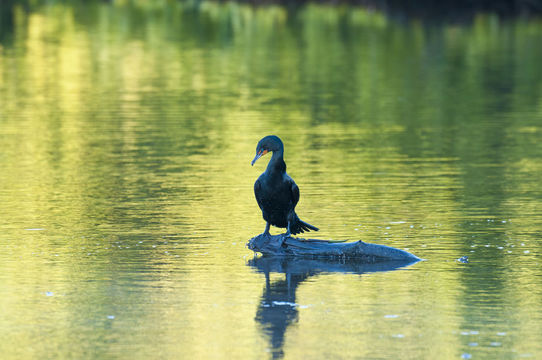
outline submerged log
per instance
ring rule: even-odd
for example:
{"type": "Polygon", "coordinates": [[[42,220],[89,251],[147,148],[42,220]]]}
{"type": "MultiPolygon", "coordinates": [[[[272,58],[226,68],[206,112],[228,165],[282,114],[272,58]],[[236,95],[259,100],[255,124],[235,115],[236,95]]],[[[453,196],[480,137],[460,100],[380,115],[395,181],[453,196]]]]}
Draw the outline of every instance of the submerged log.
{"type": "Polygon", "coordinates": [[[288,237],[283,234],[277,235],[266,235],[260,234],[250,240],[247,244],[248,248],[263,255],[287,256],[291,256],[311,258],[333,258],[347,260],[354,260],[366,263],[375,263],[387,261],[409,261],[416,262],[422,259],[406,251],[388,246],[368,243],[361,241],[346,243],[341,243],[325,240],[307,239],[288,237]]]}

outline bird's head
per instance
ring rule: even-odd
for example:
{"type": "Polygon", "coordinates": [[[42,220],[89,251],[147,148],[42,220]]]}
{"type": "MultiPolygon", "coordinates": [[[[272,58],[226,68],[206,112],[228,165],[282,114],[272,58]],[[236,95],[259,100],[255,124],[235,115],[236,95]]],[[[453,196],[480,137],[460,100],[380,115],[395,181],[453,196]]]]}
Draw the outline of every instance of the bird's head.
{"type": "Polygon", "coordinates": [[[274,135],[270,135],[261,139],[258,143],[256,150],[256,157],[252,160],[251,165],[252,165],[261,157],[269,152],[283,151],[283,144],[280,138],[274,135]]]}

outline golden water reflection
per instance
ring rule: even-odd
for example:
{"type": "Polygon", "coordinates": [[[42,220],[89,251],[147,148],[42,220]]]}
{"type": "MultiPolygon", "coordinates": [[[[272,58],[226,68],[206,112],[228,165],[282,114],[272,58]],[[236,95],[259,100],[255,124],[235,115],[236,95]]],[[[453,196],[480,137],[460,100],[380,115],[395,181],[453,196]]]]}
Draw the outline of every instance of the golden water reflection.
{"type": "Polygon", "coordinates": [[[538,357],[542,354],[539,306],[542,299],[539,234],[541,229],[539,180],[542,176],[540,131],[542,117],[541,22],[520,20],[501,23],[490,16],[479,16],[472,24],[429,27],[419,23],[397,24],[380,14],[358,9],[310,5],[292,13],[280,7],[255,8],[233,4],[157,2],[69,3],[53,2],[46,6],[14,7],[12,28],[0,38],[0,212],[4,218],[0,238],[0,347],[6,358],[72,357],[205,358],[460,358],[462,354],[488,358],[538,357]],[[267,283],[244,243],[265,228],[251,190],[265,162],[249,167],[258,139],[271,132],[281,136],[286,145],[288,171],[301,187],[300,216],[322,229],[315,237],[369,241],[404,248],[428,260],[402,270],[383,272],[322,271],[284,286],[285,274],[272,270],[267,283]],[[268,301],[263,293],[286,289],[286,298],[268,301]],[[267,318],[264,309],[274,310],[285,319],[267,318]],[[457,263],[456,258],[469,255],[470,264],[457,263]]]}

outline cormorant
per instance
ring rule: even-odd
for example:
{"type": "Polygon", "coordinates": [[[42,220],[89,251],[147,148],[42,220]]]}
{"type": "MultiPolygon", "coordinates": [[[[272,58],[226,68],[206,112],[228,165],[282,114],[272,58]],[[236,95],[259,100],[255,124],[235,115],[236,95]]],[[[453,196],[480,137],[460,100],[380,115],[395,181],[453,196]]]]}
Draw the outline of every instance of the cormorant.
{"type": "Polygon", "coordinates": [[[300,195],[298,187],[294,181],[286,172],[286,165],[283,159],[284,147],[280,138],[273,135],[265,137],[259,141],[256,150],[256,155],[251,164],[252,165],[262,156],[269,152],[273,153],[265,172],[261,174],[254,184],[254,188],[255,196],[266,224],[264,235],[269,235],[270,225],[287,229],[285,236],[296,234],[311,230],[318,231],[319,229],[299,219],[295,211],[295,207],[299,200],[300,195]]]}

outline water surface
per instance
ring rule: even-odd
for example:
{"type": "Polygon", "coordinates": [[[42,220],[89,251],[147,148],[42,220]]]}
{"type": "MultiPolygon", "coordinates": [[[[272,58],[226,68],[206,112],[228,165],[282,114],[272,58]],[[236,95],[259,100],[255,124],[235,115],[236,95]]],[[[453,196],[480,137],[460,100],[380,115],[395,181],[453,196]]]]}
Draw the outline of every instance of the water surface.
{"type": "Polygon", "coordinates": [[[396,23],[379,14],[357,8],[308,6],[291,13],[280,7],[253,8],[232,4],[157,2],[65,4],[55,1],[46,6],[15,7],[0,35],[0,318],[0,349],[5,358],[254,358],[479,359],[542,358],[542,272],[541,268],[542,202],[542,22],[535,20],[500,21],[491,15],[480,15],[470,24],[424,25],[418,22],[396,23]],[[321,229],[315,238],[367,241],[406,249],[428,261],[395,270],[255,259],[245,243],[265,228],[253,195],[252,184],[265,167],[265,158],[250,167],[258,139],[272,132],[284,139],[288,172],[300,186],[299,217],[321,229]],[[468,255],[469,264],[456,261],[468,255]]]}

